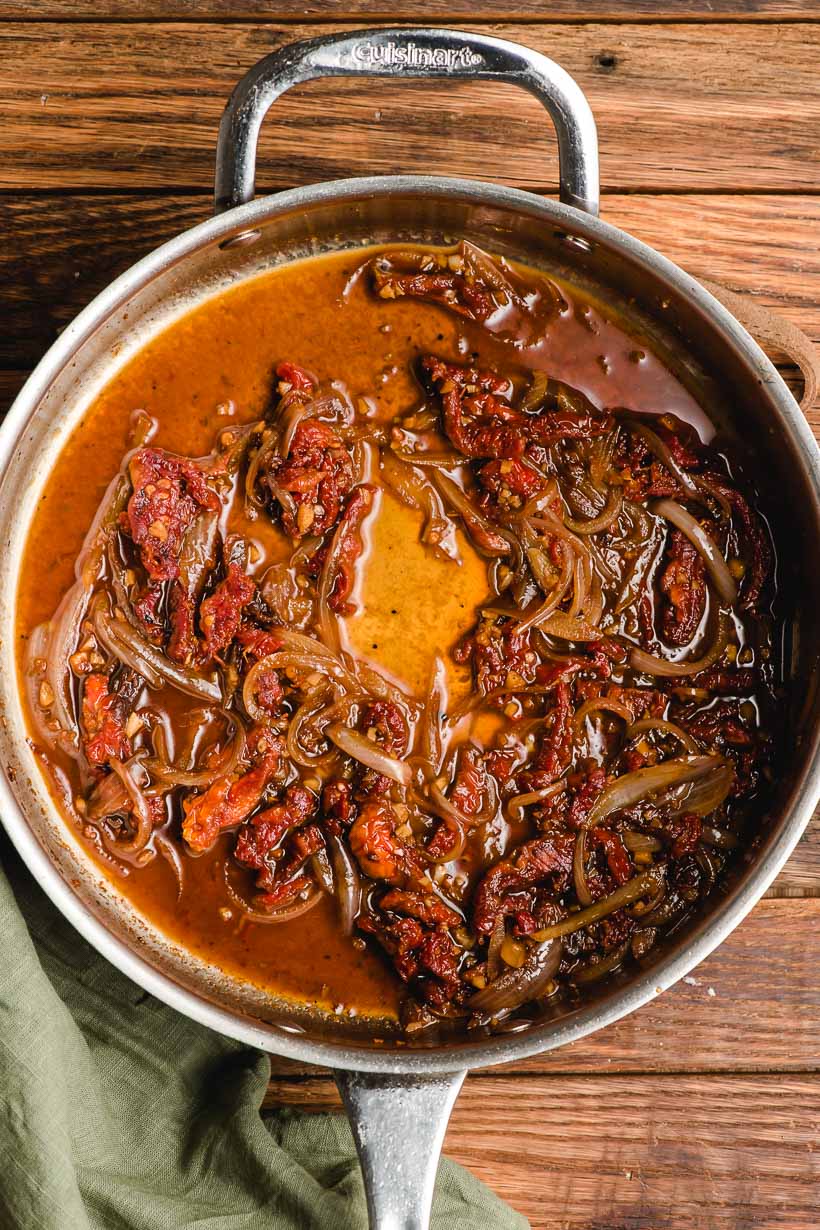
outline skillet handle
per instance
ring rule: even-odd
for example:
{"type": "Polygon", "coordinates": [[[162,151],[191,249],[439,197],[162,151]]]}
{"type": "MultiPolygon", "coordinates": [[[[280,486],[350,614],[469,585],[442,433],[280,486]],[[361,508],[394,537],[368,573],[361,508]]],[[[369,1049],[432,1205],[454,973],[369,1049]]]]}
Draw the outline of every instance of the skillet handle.
{"type": "Polygon", "coordinates": [[[437,1166],[449,1116],[466,1074],[464,1071],[429,1075],[396,1075],[336,1070],[334,1074],[350,1121],[362,1169],[371,1230],[428,1230],[437,1166]]]}
{"type": "Polygon", "coordinates": [[[397,78],[485,79],[513,83],[535,95],[549,112],[556,129],[559,148],[559,192],[561,201],[597,216],[599,203],[598,149],[596,127],[589,104],[576,82],[554,61],[519,44],[479,34],[443,29],[377,29],[323,36],[284,46],[258,62],[238,83],[228,102],[220,124],[216,158],[215,207],[217,214],[254,198],[257,141],[261,124],[271,104],[289,87],[316,78],[343,76],[371,76],[397,78]]]}

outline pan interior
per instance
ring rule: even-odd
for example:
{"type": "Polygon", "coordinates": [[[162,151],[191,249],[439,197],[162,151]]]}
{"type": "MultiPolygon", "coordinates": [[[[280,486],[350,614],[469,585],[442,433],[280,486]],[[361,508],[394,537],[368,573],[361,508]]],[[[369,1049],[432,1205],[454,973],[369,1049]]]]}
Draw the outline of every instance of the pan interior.
{"type": "MultiPolygon", "coordinates": [[[[339,194],[329,191],[289,206],[273,201],[254,218],[252,232],[243,242],[225,244],[205,233],[182,256],[165,250],[134,274],[92,323],[67,362],[44,362],[44,380],[34,377],[20,399],[26,418],[0,490],[0,513],[7,543],[0,562],[0,618],[3,628],[0,697],[4,716],[0,736],[4,767],[28,826],[85,908],[144,961],[199,998],[255,1023],[259,1045],[287,1052],[293,1039],[407,1053],[408,1047],[375,1022],[319,1014],[226,974],[176,945],[133,912],[57,814],[28,742],[15,681],[13,630],[17,581],[16,569],[32,516],[56,456],[101,389],[153,336],[211,296],[282,263],[322,253],[388,242],[451,244],[463,238],[576,285],[584,295],[614,304],[634,332],[644,335],[717,421],[738,439],[761,490],[779,550],[779,583],[789,615],[782,656],[789,693],[790,761],[780,779],[758,850],[735,874],[734,894],[739,895],[758,864],[781,842],[789,813],[805,790],[813,759],[818,706],[814,654],[820,581],[812,566],[818,545],[817,497],[798,443],[782,423],[782,390],[705,317],[686,295],[627,246],[590,228],[583,218],[536,201],[532,208],[488,202],[475,193],[388,191],[339,194]]],[[[652,966],[597,991],[590,1009],[626,1005],[641,978],[663,981],[663,972],[693,941],[684,933],[652,953],[652,966]]],[[[552,1008],[549,1015],[529,1028],[532,1050],[564,1041],[570,1021],[552,1008]]],[[[452,1040],[472,1063],[478,1043],[452,1040]]]]}

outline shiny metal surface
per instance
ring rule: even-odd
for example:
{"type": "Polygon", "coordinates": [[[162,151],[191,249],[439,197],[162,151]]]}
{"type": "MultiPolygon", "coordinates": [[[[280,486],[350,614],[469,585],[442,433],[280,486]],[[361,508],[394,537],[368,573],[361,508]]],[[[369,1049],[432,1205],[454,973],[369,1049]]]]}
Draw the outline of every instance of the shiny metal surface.
{"type": "Polygon", "coordinates": [[[515,84],[535,95],[551,115],[558,137],[560,200],[566,204],[598,214],[598,150],[595,123],[589,104],[574,80],[554,61],[523,46],[484,35],[444,29],[375,29],[323,36],[283,47],[257,63],[240,81],[230,98],[221,121],[217,149],[215,203],[217,213],[246,203],[254,197],[256,149],[260,126],[271,104],[291,86],[324,77],[367,76],[394,79],[428,78],[497,80],[515,84]]]}
{"type": "Polygon", "coordinates": [[[410,1076],[342,1071],[336,1073],[336,1079],[353,1131],[361,1162],[371,1226],[380,1230],[426,1230],[429,1220],[438,1161],[450,1113],[467,1072],[410,1076]]]}
{"type": "MultiPolygon", "coordinates": [[[[404,176],[353,180],[304,188],[242,204],[188,231],[145,258],[110,286],[69,326],[37,367],[0,428],[0,718],[0,809],[5,827],[33,874],[68,919],[104,956],[145,989],[192,1018],[242,1042],[286,1056],[343,1070],[337,1078],[351,1116],[370,1191],[373,1226],[422,1228],[446,1118],[466,1068],[505,1062],[573,1041],[641,1006],[692,969],[739,923],[774,879],[800,836],[820,796],[818,700],[812,672],[820,597],[820,454],[802,415],[773,366],[737,321],[696,281],[657,253],[588,212],[511,189],[455,179],[404,176]],[[460,236],[570,279],[598,297],[620,304],[637,329],[646,330],[661,353],[688,355],[682,377],[716,399],[717,412],[738,427],[749,448],[765,453],[770,502],[788,530],[789,557],[781,561],[783,585],[793,592],[791,758],[758,850],[697,925],[669,943],[653,962],[566,1015],[543,1019],[520,1033],[418,1045],[373,1044],[370,1030],[352,1022],[324,1017],[233,979],[172,943],[135,912],[93,863],[78,836],[62,822],[27,742],[14,665],[14,618],[18,565],[30,520],[55,458],[97,392],[150,337],[205,299],[239,281],[296,258],[376,241],[451,242],[460,236]]],[[[221,137],[218,193],[223,200],[252,195],[255,137],[266,107],[287,86],[271,80],[270,56],[233,97],[221,137]],[[236,123],[247,140],[233,163],[226,142],[236,123]]],[[[443,34],[484,54],[489,44],[522,63],[544,59],[511,45],[448,32],[378,32],[397,46],[441,47],[443,34]]],[[[597,199],[597,158],[588,158],[590,130],[581,122],[584,174],[567,171],[565,190],[593,206],[597,199]]],[[[314,41],[276,54],[289,68],[288,85],[315,75],[324,63],[314,41]]],[[[331,41],[335,65],[342,46],[373,46],[373,34],[331,41]]]]}

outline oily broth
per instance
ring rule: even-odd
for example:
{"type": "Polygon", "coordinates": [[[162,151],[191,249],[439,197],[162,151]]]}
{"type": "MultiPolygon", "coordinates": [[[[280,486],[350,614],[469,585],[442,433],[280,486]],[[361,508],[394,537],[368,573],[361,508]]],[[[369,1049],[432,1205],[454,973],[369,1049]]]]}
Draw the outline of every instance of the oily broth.
{"type": "MultiPolygon", "coordinates": [[[[457,363],[473,356],[480,366],[532,365],[584,391],[597,405],[628,405],[634,412],[672,412],[709,435],[708,421],[690,393],[651,351],[597,305],[567,295],[572,306],[550,323],[544,343],[522,356],[484,329],[435,307],[405,299],[386,304],[370,296],[356,272],[375,249],[312,258],[262,274],[209,300],[167,328],[132,359],[90,406],[56,464],[33,519],[22,569],[17,611],[19,664],[24,671],[28,639],[34,627],[50,618],[74,576],[74,563],[104,491],[130,448],[131,415],[139,407],[157,420],[154,446],[188,456],[207,455],[222,428],[259,419],[271,401],[274,364],[286,358],[315,373],[320,382],[342,381],[345,394],[370,417],[388,421],[420,400],[409,365],[419,352],[431,351],[457,363]]],[[[186,860],[185,889],[179,901],[173,869],[159,856],[144,867],[119,869],[101,852],[101,864],[131,901],[170,937],[234,975],[298,1000],[379,1017],[395,1016],[399,1000],[398,981],[376,953],[339,933],[331,900],[324,901],[305,918],[278,925],[239,923],[226,894],[222,866],[233,837],[223,836],[211,852],[186,860]]],[[[431,557],[419,541],[421,516],[382,490],[378,512],[367,524],[367,566],[359,571],[358,612],[345,622],[348,646],[419,695],[424,692],[436,652],[444,655],[475,622],[476,609],[487,597],[486,565],[459,531],[461,565],[431,557]]],[[[231,528],[258,545],[257,574],[287,553],[287,539],[278,529],[232,511],[231,528]]],[[[457,703],[471,688],[470,671],[446,658],[449,703],[457,703]]],[[[459,733],[487,740],[501,723],[497,714],[482,713],[459,733]]],[[[498,858],[511,836],[507,824],[487,834],[487,852],[498,858]]],[[[77,782],[74,766],[66,756],[49,752],[49,758],[73,786],[77,782]]],[[[166,704],[180,716],[195,703],[175,695],[166,704]]],[[[64,806],[74,824],[82,823],[70,807],[64,806]]]]}

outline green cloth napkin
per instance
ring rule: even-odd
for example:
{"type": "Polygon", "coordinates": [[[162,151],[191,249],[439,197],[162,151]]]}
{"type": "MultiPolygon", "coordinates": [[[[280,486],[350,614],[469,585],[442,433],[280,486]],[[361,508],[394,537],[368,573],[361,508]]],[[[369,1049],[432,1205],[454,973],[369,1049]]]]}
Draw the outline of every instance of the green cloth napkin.
{"type": "MultiPolygon", "coordinates": [[[[66,922],[28,874],[4,836],[0,842],[0,932],[4,952],[0,969],[0,1224],[4,1230],[264,1230],[359,1230],[368,1226],[362,1184],[348,1123],[341,1114],[301,1114],[285,1109],[259,1114],[271,1067],[267,1056],[224,1038],[176,1013],[137,987],[100,957],[66,922]]],[[[528,1224],[462,1168],[444,1159],[439,1170],[432,1225],[440,1230],[523,1230],[528,1224]]]]}

